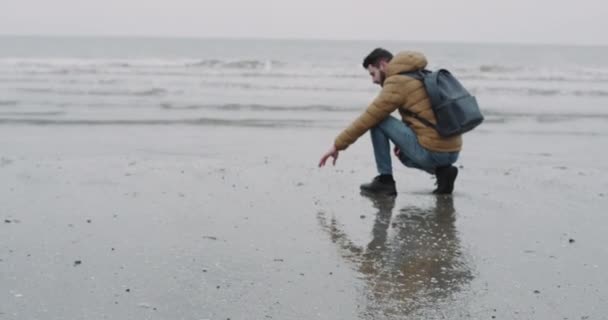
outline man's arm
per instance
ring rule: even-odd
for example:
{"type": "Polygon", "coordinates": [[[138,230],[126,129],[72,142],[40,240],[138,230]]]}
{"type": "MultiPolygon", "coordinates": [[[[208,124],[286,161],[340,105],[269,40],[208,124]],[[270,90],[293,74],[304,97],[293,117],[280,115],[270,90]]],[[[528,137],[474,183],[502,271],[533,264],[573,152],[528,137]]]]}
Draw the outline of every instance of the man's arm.
{"type": "Polygon", "coordinates": [[[333,165],[335,165],[340,151],[346,149],[349,145],[353,143],[368,130],[376,125],[387,117],[395,110],[405,102],[404,85],[405,77],[398,76],[394,76],[387,79],[380,93],[376,98],[356,120],[352,122],[350,126],[340,133],[330,148],[321,158],[319,164],[319,168],[325,165],[327,160],[331,157],[333,158],[333,165]]]}
{"type": "Polygon", "coordinates": [[[356,141],[359,137],[382,121],[387,117],[395,110],[405,102],[404,89],[404,81],[407,81],[405,77],[397,76],[393,76],[386,79],[384,86],[379,94],[360,116],[338,135],[334,142],[334,146],[338,151],[343,150],[356,141]]]}

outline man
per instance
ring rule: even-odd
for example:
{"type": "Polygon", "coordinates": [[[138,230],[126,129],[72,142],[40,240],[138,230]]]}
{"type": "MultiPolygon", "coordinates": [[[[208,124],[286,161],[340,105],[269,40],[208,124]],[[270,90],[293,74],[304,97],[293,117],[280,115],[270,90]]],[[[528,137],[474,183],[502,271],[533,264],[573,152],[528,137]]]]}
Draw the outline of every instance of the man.
{"type": "Polygon", "coordinates": [[[435,175],[437,179],[437,187],[432,193],[439,194],[451,194],[454,188],[454,183],[459,170],[452,165],[458,158],[462,145],[462,139],[460,135],[447,138],[440,136],[434,128],[426,125],[416,118],[414,114],[435,124],[436,120],[423,82],[401,73],[423,70],[427,64],[425,56],[417,52],[402,52],[394,56],[386,49],[376,48],[364,59],[363,66],[369,73],[374,83],[383,87],[378,96],[356,120],[337,136],[332,147],[322,157],[318,166],[323,167],[331,156],[334,166],[340,151],[344,150],[366,132],[370,130],[378,174],[370,183],[360,185],[361,191],[368,194],[393,196],[397,194],[393,176],[389,140],[395,145],[394,153],[405,166],[422,170],[435,175]],[[402,120],[395,119],[389,114],[398,109],[402,120]]]}

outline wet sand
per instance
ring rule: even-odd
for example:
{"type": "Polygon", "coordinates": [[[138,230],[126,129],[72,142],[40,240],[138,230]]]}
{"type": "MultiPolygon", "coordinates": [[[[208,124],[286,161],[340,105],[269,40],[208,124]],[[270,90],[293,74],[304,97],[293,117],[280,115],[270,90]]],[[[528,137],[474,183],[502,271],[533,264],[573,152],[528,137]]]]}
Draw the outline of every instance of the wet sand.
{"type": "Polygon", "coordinates": [[[395,171],[399,193],[396,199],[369,199],[358,194],[358,185],[375,175],[368,136],[340,155],[337,167],[318,169],[316,163],[340,128],[272,126],[126,125],[86,126],[1,124],[0,193],[0,319],[478,319],[607,319],[608,301],[608,249],[604,246],[608,238],[608,167],[607,162],[608,129],[605,118],[539,122],[525,118],[512,121],[491,121],[466,137],[455,194],[450,198],[430,195],[434,180],[427,174],[400,167],[395,171]]]}

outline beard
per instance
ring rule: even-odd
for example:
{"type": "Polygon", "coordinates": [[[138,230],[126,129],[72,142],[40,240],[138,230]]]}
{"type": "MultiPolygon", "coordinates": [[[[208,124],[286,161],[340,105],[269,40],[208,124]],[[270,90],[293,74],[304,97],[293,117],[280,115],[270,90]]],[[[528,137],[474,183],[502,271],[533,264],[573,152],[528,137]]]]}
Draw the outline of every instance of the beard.
{"type": "Polygon", "coordinates": [[[386,79],[386,73],[383,71],[378,72],[380,73],[380,85],[382,88],[386,79]]]}

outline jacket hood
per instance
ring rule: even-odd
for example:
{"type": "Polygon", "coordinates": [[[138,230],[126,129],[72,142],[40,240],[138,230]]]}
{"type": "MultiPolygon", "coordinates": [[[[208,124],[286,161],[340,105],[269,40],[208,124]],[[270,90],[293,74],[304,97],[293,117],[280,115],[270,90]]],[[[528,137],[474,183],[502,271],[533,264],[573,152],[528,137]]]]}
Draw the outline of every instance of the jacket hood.
{"type": "Polygon", "coordinates": [[[425,56],[421,53],[412,51],[407,51],[399,53],[393,57],[387,66],[387,77],[401,73],[405,72],[409,72],[418,70],[423,69],[427,66],[427,60],[425,56]]]}

